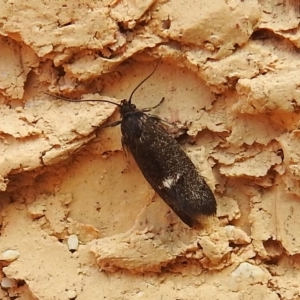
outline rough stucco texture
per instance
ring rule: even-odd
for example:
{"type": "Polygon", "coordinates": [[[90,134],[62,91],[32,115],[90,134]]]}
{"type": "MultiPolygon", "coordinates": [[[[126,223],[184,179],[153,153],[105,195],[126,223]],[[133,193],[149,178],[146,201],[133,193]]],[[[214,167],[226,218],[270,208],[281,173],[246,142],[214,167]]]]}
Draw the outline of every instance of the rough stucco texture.
{"type": "Polygon", "coordinates": [[[300,37],[299,25],[300,9],[298,1],[169,0],[87,1],[0,1],[0,283],[0,299],[84,300],[91,299],[300,299],[300,166],[300,109],[300,61],[299,57],[300,37]],[[70,103],[49,94],[73,98],[121,100],[128,97],[132,91],[153,69],[160,55],[161,61],[154,75],[138,89],[132,100],[140,108],[152,107],[165,97],[165,102],[151,112],[175,126],[169,132],[180,138],[183,147],[213,190],[218,203],[217,216],[206,220],[199,230],[188,229],[154,192],[145,180],[130,155],[126,157],[122,148],[120,127],[99,128],[100,124],[115,122],[119,117],[115,105],[93,102],[70,103]]]}

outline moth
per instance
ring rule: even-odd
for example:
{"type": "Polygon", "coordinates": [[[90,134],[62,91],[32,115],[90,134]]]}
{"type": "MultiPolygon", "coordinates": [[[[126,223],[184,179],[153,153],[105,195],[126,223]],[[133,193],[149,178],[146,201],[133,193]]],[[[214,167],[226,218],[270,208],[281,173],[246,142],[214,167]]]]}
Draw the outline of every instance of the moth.
{"type": "Polygon", "coordinates": [[[93,101],[106,102],[118,106],[120,116],[120,120],[102,127],[112,127],[120,125],[121,127],[123,149],[129,150],[145,178],[154,190],[167,204],[176,214],[182,221],[190,227],[195,227],[199,222],[200,216],[208,216],[215,215],[217,206],[214,195],[210,188],[193,163],[178,143],[165,129],[160,118],[156,116],[148,115],[147,112],[157,107],[164,99],[164,98],[154,107],[146,109],[138,109],[131,101],[136,90],[147,80],[153,75],[159,63],[159,61],[154,69],[132,92],[128,100],[124,98],[119,104],[108,100],[76,100],[60,97],[67,101],[73,102],[88,101],[93,101]]]}

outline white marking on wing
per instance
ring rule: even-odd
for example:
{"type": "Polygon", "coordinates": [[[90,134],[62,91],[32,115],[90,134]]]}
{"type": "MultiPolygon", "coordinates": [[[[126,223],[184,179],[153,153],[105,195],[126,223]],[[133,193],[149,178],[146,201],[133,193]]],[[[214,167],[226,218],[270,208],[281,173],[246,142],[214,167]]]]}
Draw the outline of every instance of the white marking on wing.
{"type": "Polygon", "coordinates": [[[170,188],[171,190],[172,186],[174,186],[176,184],[181,175],[179,174],[177,174],[176,177],[169,177],[163,180],[162,185],[166,188],[170,188]]]}

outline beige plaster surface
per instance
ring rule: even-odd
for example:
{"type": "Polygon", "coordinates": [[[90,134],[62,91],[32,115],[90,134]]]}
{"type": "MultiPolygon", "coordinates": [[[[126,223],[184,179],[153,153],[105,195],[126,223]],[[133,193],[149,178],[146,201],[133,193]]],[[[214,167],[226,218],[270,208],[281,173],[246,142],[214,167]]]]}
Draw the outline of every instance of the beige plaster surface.
{"type": "Polygon", "coordinates": [[[169,0],[79,1],[2,1],[0,14],[0,299],[44,300],[91,299],[234,299],[300,299],[300,157],[299,153],[300,143],[300,82],[299,29],[300,7],[298,1],[169,0]],[[168,130],[181,141],[183,147],[213,190],[218,204],[217,216],[204,221],[199,231],[188,228],[153,191],[130,156],[126,158],[122,148],[120,128],[98,128],[120,119],[115,105],[93,102],[70,103],[48,94],[54,94],[73,99],[107,99],[118,102],[128,97],[136,86],[154,69],[159,57],[162,57],[156,72],[134,93],[133,102],[140,108],[152,107],[165,97],[165,101],[152,113],[173,124],[168,130]]]}

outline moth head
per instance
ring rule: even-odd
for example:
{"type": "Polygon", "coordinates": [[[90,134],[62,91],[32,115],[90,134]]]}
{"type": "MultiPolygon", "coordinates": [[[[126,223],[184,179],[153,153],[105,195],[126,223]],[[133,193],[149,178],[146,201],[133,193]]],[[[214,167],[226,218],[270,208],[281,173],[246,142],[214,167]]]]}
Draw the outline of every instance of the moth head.
{"type": "Polygon", "coordinates": [[[136,105],[131,103],[129,100],[123,99],[125,100],[122,100],[120,105],[119,107],[119,111],[121,116],[124,117],[126,114],[131,113],[136,110],[136,105]]]}

